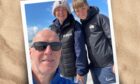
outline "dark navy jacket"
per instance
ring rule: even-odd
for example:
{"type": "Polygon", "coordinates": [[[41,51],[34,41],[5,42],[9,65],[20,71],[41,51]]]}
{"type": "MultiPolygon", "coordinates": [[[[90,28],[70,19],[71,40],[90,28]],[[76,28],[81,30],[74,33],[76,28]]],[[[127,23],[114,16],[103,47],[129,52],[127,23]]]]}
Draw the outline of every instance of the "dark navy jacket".
{"type": "Polygon", "coordinates": [[[76,76],[77,72],[79,75],[83,75],[87,74],[88,70],[88,65],[87,54],[85,48],[85,42],[83,32],[81,30],[81,25],[76,21],[75,21],[73,16],[71,15],[73,14],[69,14],[67,18],[61,26],[59,22],[56,18],[53,23],[50,27],[51,27],[51,30],[55,31],[59,36],[62,43],[62,56],[60,66],[61,74],[67,77],[73,76],[72,77],[76,76]],[[73,71],[74,67],[76,67],[75,71],[73,71]]]}
{"type": "Polygon", "coordinates": [[[83,28],[84,33],[85,31],[85,36],[87,45],[89,58],[91,63],[91,67],[102,67],[111,66],[113,63],[113,54],[112,49],[111,36],[109,20],[107,16],[100,14],[99,13],[99,9],[96,7],[90,7],[88,11],[88,14],[86,19],[85,20],[81,20],[81,21],[83,28]]]}

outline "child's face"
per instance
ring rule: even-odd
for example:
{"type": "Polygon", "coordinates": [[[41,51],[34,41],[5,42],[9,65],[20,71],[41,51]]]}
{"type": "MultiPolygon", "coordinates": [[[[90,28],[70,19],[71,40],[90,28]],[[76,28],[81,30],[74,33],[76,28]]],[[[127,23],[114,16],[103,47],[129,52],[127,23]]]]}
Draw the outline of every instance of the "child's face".
{"type": "Polygon", "coordinates": [[[83,20],[87,18],[88,11],[89,7],[88,6],[84,4],[83,6],[76,9],[75,8],[75,12],[78,17],[83,20]]]}

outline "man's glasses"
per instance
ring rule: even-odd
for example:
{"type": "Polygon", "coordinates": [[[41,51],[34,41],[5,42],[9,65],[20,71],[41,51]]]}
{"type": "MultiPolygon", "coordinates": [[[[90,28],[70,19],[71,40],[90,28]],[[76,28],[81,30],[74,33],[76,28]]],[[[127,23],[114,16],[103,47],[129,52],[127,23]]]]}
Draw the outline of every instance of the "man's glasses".
{"type": "Polygon", "coordinates": [[[40,51],[44,51],[47,47],[49,44],[51,48],[53,51],[59,51],[61,49],[62,45],[62,43],[60,42],[34,42],[32,46],[30,47],[34,47],[36,50],[40,51]]]}

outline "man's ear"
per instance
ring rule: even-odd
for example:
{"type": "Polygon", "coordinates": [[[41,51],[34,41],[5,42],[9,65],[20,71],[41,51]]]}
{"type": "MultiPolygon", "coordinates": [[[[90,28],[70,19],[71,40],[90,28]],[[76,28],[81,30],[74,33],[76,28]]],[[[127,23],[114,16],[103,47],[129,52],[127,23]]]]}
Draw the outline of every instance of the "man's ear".
{"type": "Polygon", "coordinates": [[[33,49],[34,48],[29,48],[29,52],[30,56],[31,56],[33,49]]]}

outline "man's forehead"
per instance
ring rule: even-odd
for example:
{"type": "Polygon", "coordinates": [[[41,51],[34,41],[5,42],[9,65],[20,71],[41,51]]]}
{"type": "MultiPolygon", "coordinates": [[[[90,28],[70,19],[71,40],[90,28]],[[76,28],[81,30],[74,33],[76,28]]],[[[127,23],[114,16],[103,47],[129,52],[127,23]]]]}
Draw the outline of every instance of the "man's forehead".
{"type": "Polygon", "coordinates": [[[38,37],[34,40],[35,42],[40,41],[47,41],[45,42],[53,41],[57,41],[59,40],[55,37],[50,35],[51,36],[44,36],[38,37]]]}
{"type": "Polygon", "coordinates": [[[37,34],[33,40],[33,42],[42,41],[48,42],[51,41],[49,42],[54,41],[59,41],[57,34],[51,31],[42,31],[38,33],[37,34]]]}

